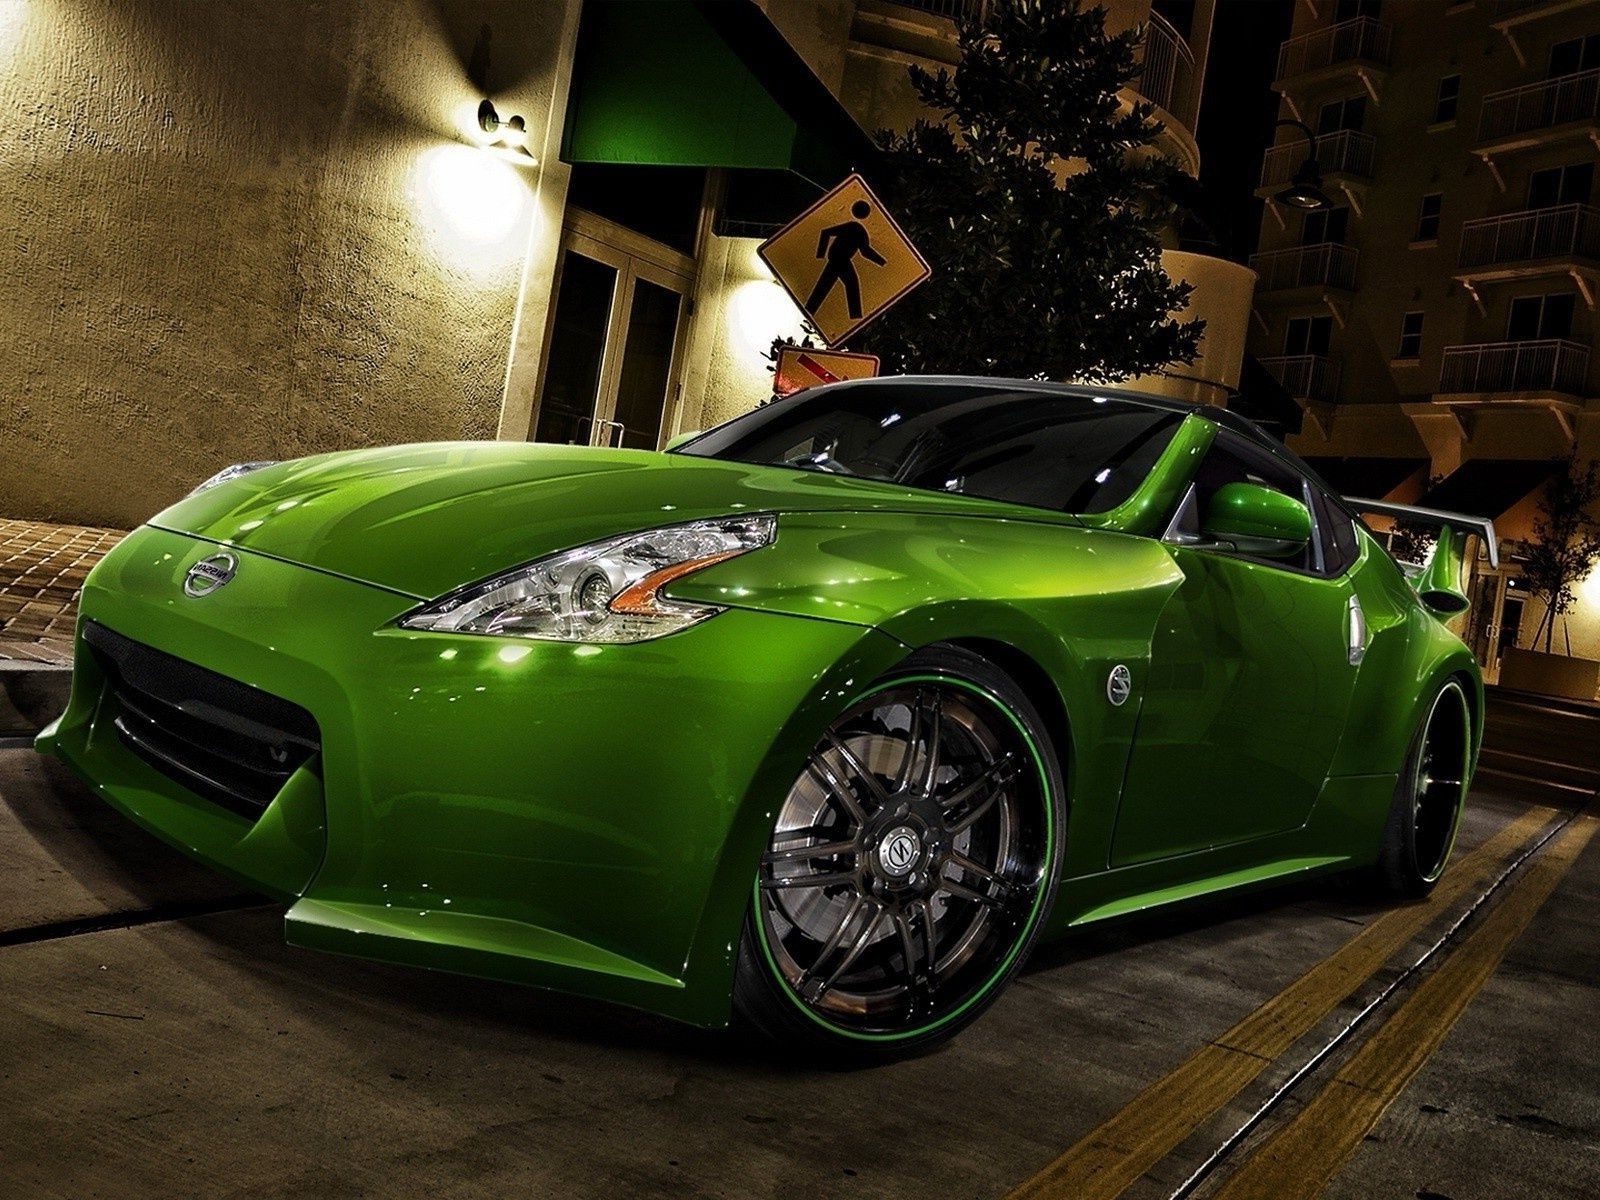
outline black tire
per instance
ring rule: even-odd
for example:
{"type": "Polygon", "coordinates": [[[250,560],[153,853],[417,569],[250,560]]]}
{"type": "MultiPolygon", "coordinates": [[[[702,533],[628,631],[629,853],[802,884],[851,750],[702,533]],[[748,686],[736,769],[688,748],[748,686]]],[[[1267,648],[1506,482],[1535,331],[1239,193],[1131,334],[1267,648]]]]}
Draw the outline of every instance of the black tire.
{"type": "Polygon", "coordinates": [[[1020,686],[988,660],[953,646],[915,652],[841,711],[819,742],[781,805],[757,875],[738,954],[733,1000],[738,1024],[789,1051],[838,1062],[882,1061],[921,1052],[953,1035],[983,1013],[1023,964],[1054,899],[1065,839],[1065,780],[1046,725],[1020,686]]]}
{"type": "Polygon", "coordinates": [[[1438,689],[1419,724],[1398,779],[1381,846],[1375,874],[1380,890],[1395,897],[1420,898],[1431,892],[1446,867],[1458,830],[1468,784],[1468,770],[1472,756],[1472,730],[1469,704],[1460,681],[1451,679],[1438,689]]]}

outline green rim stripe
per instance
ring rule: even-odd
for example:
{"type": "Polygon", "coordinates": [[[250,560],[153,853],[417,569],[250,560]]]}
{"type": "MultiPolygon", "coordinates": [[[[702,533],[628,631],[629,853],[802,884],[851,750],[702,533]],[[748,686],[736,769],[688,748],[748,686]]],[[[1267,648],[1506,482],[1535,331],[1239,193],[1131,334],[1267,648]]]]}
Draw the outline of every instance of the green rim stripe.
{"type": "Polygon", "coordinates": [[[910,683],[927,682],[958,687],[985,699],[1004,715],[1022,737],[1035,763],[1045,803],[1046,837],[1044,860],[1046,875],[1041,880],[1032,910],[1009,951],[988,981],[951,1012],[924,1026],[902,1032],[875,1034],[846,1029],[828,1021],[808,1007],[789,985],[777,963],[768,943],[761,903],[759,869],[753,884],[757,937],[765,960],[782,991],[802,1014],[831,1033],[861,1041],[890,1042],[926,1035],[953,1021],[986,996],[1008,970],[1041,916],[1055,844],[1054,793],[1040,751],[1028,730],[1006,703],[986,689],[955,676],[929,674],[897,677],[875,685],[844,706],[847,711],[878,693],[910,683]]]}

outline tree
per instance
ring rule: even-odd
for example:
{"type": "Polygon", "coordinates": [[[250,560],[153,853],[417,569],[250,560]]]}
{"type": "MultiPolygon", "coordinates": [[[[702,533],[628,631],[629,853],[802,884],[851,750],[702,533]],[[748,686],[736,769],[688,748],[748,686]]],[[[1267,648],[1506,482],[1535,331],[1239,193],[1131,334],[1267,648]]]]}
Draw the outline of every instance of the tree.
{"type": "Polygon", "coordinates": [[[1522,577],[1529,594],[1544,600],[1547,608],[1534,635],[1535,644],[1543,632],[1546,652],[1551,652],[1556,617],[1565,615],[1576,602],[1574,588],[1600,561],[1600,524],[1589,513],[1600,496],[1600,463],[1589,461],[1580,471],[1575,462],[1568,462],[1566,472],[1552,480],[1539,504],[1539,514],[1532,539],[1512,543],[1508,548],[1523,560],[1522,577]]]}
{"type": "Polygon", "coordinates": [[[853,341],[883,357],[885,371],[982,373],[1111,382],[1195,358],[1203,321],[1174,321],[1192,288],[1172,281],[1160,267],[1161,235],[1175,217],[1178,169],[1151,148],[1161,129],[1148,102],[1124,108],[1118,93],[1138,76],[1141,30],[1107,34],[1103,8],[1085,8],[1081,0],[995,0],[961,28],[955,71],[911,68],[912,86],[944,122],[920,121],[904,135],[881,134],[885,156],[873,179],[913,240],[935,266],[934,276],[853,341]]]}

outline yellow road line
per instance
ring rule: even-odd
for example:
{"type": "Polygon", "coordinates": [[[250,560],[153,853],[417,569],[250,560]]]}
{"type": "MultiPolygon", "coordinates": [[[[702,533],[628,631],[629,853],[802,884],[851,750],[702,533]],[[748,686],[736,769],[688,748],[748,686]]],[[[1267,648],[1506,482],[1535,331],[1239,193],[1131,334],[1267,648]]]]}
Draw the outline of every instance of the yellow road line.
{"type": "Polygon", "coordinates": [[[1600,825],[1600,818],[1580,817],[1538,858],[1497,907],[1381,1027],[1302,1111],[1249,1158],[1215,1195],[1215,1200],[1270,1200],[1319,1194],[1394,1100],[1429,1059],[1576,860],[1600,825]]]}
{"type": "Polygon", "coordinates": [[[1007,1200],[1045,1200],[1048,1196],[1080,1200],[1112,1200],[1237,1095],[1273,1061],[1357,989],[1415,935],[1469,891],[1497,871],[1543,828],[1554,810],[1535,806],[1515,819],[1448,871],[1427,900],[1378,916],[1343,947],[1139,1095],[1048,1166],[1008,1194],[1007,1200]]]}

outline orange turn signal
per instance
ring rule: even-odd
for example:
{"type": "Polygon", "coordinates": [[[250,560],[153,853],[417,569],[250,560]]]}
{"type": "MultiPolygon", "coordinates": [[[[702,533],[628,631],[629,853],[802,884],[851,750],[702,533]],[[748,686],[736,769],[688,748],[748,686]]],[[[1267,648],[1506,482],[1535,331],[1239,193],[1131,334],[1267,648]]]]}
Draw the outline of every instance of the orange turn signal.
{"type": "Polygon", "coordinates": [[[613,613],[646,616],[658,616],[663,614],[658,604],[658,591],[668,583],[717,563],[747,552],[743,549],[736,549],[668,565],[647,575],[613,597],[608,606],[613,613]]]}

